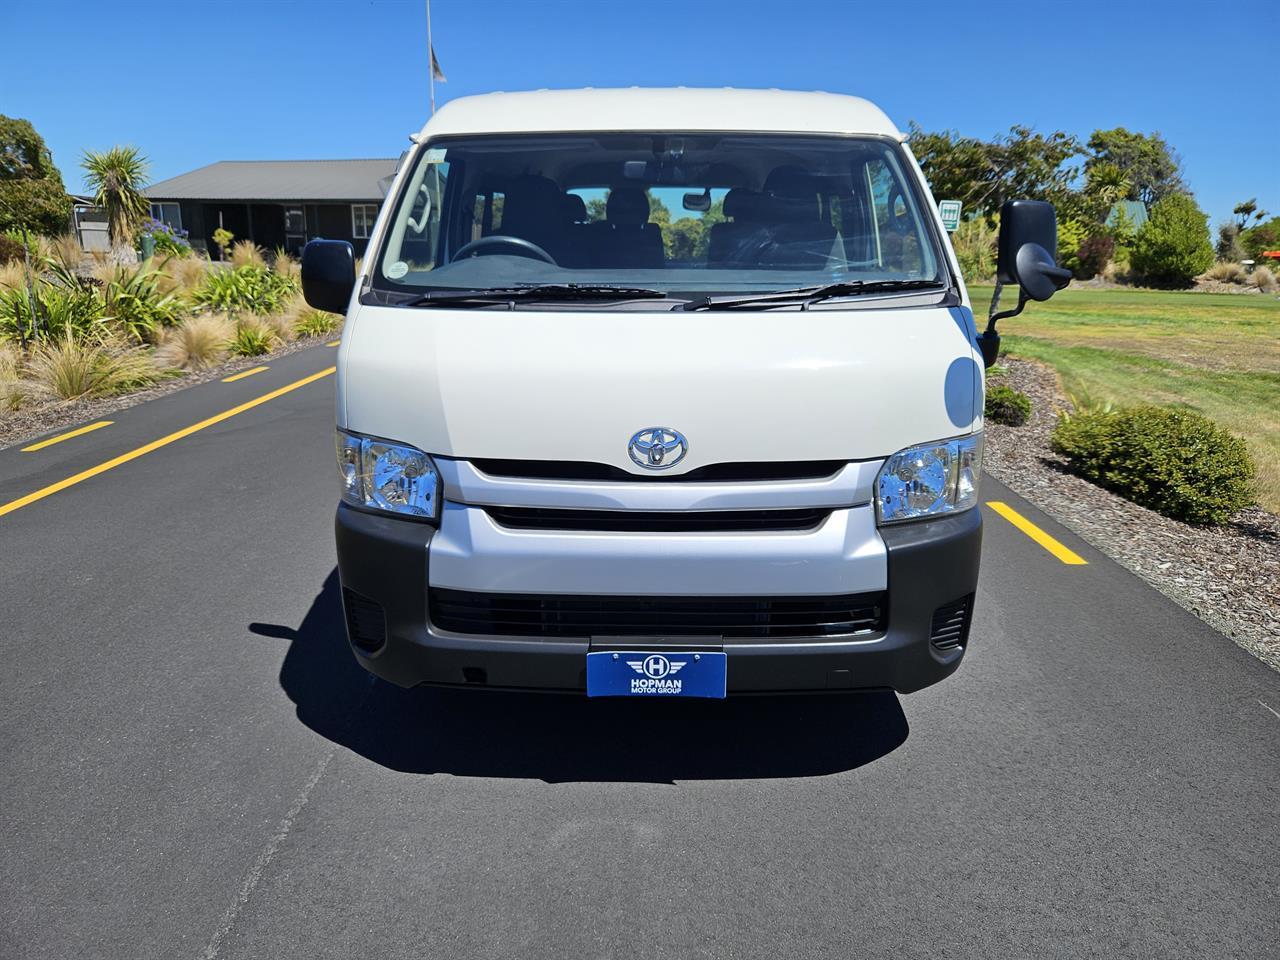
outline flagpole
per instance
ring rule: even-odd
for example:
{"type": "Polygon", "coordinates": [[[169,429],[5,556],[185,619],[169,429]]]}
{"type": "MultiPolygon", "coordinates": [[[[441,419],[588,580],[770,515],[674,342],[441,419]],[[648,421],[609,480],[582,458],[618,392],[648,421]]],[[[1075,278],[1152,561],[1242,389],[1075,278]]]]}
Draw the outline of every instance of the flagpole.
{"type": "Polygon", "coordinates": [[[432,116],[435,110],[434,79],[435,68],[431,26],[430,4],[430,0],[426,0],[426,10],[428,41],[428,64],[430,99],[430,110],[432,116]]]}

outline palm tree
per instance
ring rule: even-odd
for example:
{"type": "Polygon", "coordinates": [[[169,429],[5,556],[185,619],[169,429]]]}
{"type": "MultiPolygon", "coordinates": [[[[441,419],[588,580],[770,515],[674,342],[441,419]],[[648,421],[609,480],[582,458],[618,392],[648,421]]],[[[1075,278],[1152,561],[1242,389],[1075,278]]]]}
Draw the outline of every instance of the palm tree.
{"type": "Polygon", "coordinates": [[[94,203],[107,212],[109,239],[113,248],[127,246],[149,213],[149,203],[141,191],[146,181],[147,161],[135,147],[116,146],[104,152],[85,151],[81,164],[86,173],[86,183],[94,195],[94,203]]]}

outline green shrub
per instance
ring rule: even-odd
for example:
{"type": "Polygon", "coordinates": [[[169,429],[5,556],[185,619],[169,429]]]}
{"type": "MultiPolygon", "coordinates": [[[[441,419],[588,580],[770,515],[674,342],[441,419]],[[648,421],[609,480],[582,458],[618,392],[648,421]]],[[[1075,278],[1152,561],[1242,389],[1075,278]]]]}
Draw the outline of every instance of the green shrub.
{"type": "Polygon", "coordinates": [[[982,217],[962,222],[951,238],[962,275],[968,283],[982,282],[994,278],[996,269],[996,252],[997,232],[982,217]]]}
{"type": "Polygon", "coordinates": [[[1172,286],[1186,286],[1214,262],[1214,252],[1210,239],[1206,216],[1191,197],[1183,194],[1173,194],[1159,201],[1151,208],[1149,220],[1137,232],[1131,256],[1131,265],[1136,272],[1156,284],[1172,286]]]}
{"type": "Polygon", "coordinates": [[[119,265],[109,269],[102,278],[101,292],[104,310],[108,319],[117,325],[131,338],[144,342],[154,342],[161,327],[175,325],[180,315],[180,304],[176,297],[160,293],[162,274],[155,269],[144,266],[134,267],[119,265]]]}
{"type": "Polygon", "coordinates": [[[236,333],[230,343],[230,351],[234,354],[248,357],[261,355],[269,352],[276,342],[278,338],[272,329],[260,321],[250,320],[239,323],[236,333]]]}
{"type": "Polygon", "coordinates": [[[1195,524],[1218,524],[1226,521],[1232,513],[1252,503],[1251,483],[1255,469],[1244,442],[1195,412],[1150,406],[1100,410],[1061,416],[1051,436],[1051,448],[1066,457],[1072,469],[1085,478],[1165,516],[1195,524]]]}
{"type": "Polygon", "coordinates": [[[1057,236],[1058,246],[1057,252],[1059,265],[1070,270],[1077,278],[1086,279],[1081,270],[1081,263],[1078,255],[1078,251],[1089,235],[1088,225],[1078,220],[1065,219],[1059,223],[1057,236]]]}
{"type": "Polygon", "coordinates": [[[987,384],[984,413],[986,418],[998,424],[1016,427],[1024,425],[1030,417],[1032,406],[1029,396],[1004,384],[987,384]]]}
{"type": "Polygon", "coordinates": [[[301,313],[295,321],[294,328],[298,336],[315,337],[322,336],[331,332],[341,323],[342,319],[339,315],[319,310],[310,309],[301,313]]]}
{"type": "Polygon", "coordinates": [[[1261,259],[1262,252],[1272,250],[1280,250],[1280,217],[1274,217],[1264,223],[1256,225],[1245,230],[1240,233],[1240,242],[1249,258],[1256,260],[1261,259]]]}
{"type": "Polygon", "coordinates": [[[192,300],[196,303],[234,314],[239,313],[266,314],[280,311],[298,288],[298,282],[292,277],[271,272],[264,266],[252,264],[229,270],[211,270],[198,287],[193,291],[192,300]]]}
{"type": "Polygon", "coordinates": [[[93,286],[80,280],[68,272],[55,271],[53,276],[37,276],[32,286],[35,302],[35,318],[32,317],[31,302],[25,287],[0,289],[0,339],[10,340],[72,337],[79,338],[100,339],[107,331],[102,298],[93,286]]]}
{"type": "Polygon", "coordinates": [[[1088,279],[1101,274],[1115,253],[1115,240],[1104,232],[1087,237],[1080,246],[1077,253],[1078,267],[1078,276],[1082,279],[1088,279]]]}

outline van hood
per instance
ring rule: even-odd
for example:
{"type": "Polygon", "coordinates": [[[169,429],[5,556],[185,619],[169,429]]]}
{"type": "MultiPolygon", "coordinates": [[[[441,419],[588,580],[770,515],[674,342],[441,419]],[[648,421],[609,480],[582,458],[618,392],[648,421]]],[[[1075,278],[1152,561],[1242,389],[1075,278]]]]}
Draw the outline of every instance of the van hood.
{"type": "Polygon", "coordinates": [[[657,426],[677,430],[687,439],[688,456],[663,473],[670,477],[713,463],[878,459],[912,444],[966,434],[981,426],[982,369],[972,314],[968,307],[926,307],[668,313],[664,312],[420,309],[362,306],[348,327],[339,356],[338,423],[349,430],[412,444],[429,453],[452,457],[596,462],[652,477],[651,471],[633,462],[627,449],[634,434],[657,426]]]}

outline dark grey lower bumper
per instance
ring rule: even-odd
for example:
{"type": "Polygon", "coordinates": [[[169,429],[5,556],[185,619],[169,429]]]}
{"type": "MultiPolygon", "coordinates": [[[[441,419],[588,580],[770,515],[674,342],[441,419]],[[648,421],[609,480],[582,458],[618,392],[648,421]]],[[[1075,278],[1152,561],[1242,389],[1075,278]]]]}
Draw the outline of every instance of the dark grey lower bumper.
{"type": "MultiPolygon", "coordinates": [[[[381,606],[386,642],[352,646],[360,662],[378,676],[405,687],[426,683],[584,692],[587,641],[451,635],[432,630],[427,612],[428,548],[434,528],[423,524],[369,514],[341,505],[336,518],[337,554],[349,626],[355,621],[368,622],[366,600],[381,606]]],[[[728,685],[729,693],[777,693],[887,687],[906,694],[943,679],[957,668],[968,642],[954,649],[936,649],[929,640],[936,609],[976,593],[981,543],[981,516],[976,508],[958,516],[885,528],[881,533],[887,549],[889,606],[886,633],[855,641],[793,640],[777,643],[724,643],[729,658],[728,685]]]]}

